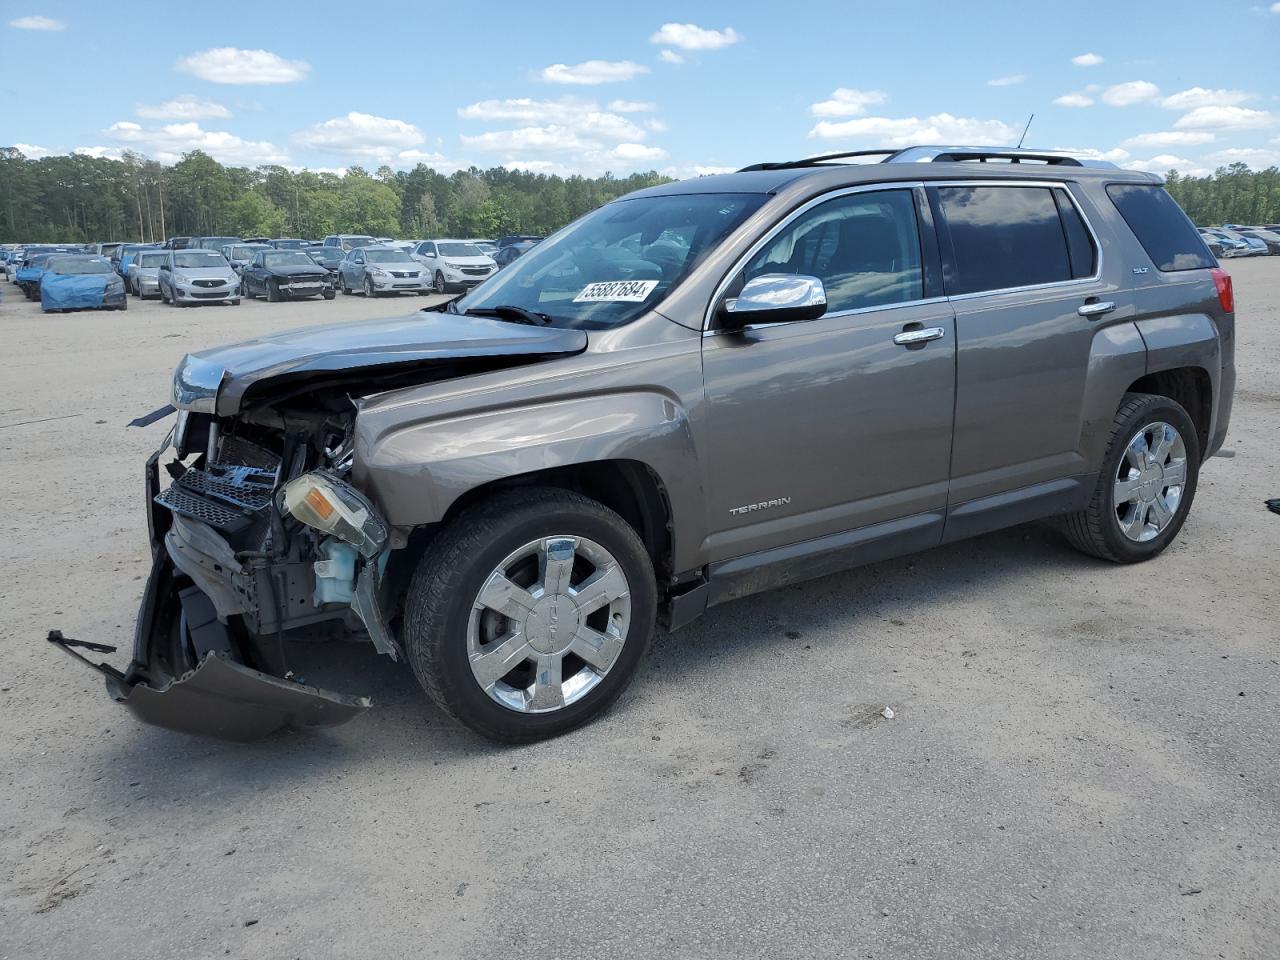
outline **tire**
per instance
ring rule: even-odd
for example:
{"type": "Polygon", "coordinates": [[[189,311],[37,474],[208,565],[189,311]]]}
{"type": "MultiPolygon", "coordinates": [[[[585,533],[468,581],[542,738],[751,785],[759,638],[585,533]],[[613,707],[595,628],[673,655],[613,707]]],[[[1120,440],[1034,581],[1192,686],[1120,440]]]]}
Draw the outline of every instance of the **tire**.
{"type": "Polygon", "coordinates": [[[1199,438],[1191,418],[1179,403],[1163,396],[1127,393],[1114,419],[1107,448],[1091,500],[1084,510],[1064,516],[1059,523],[1071,545],[1084,553],[1117,563],[1137,563],[1159,555],[1178,535],[1194,500],[1201,461],[1199,438]],[[1170,426],[1176,435],[1167,454],[1156,445],[1159,437],[1170,443],[1163,427],[1158,432],[1151,430],[1154,425],[1170,426]],[[1166,482],[1180,474],[1181,485],[1166,482]],[[1144,463],[1141,473],[1135,466],[1139,461],[1144,463]],[[1133,497],[1121,502],[1121,495],[1133,497]],[[1170,507],[1176,489],[1176,502],[1170,507]]]}
{"type": "MultiPolygon", "coordinates": [[[[408,660],[421,685],[444,711],[484,737],[507,743],[524,743],[559,735],[580,726],[609,706],[630,683],[654,631],[657,592],[652,562],[638,535],[620,516],[597,502],[573,492],[548,488],[524,488],[500,494],[465,509],[438,534],[414,575],[407,596],[404,637],[408,660]],[[545,656],[526,643],[526,658],[506,660],[515,667],[485,687],[473,672],[469,650],[488,616],[496,634],[491,647],[510,631],[511,619],[476,605],[483,586],[518,552],[560,537],[568,538],[576,566],[587,549],[615,564],[623,576],[617,597],[587,614],[585,622],[597,639],[623,639],[602,673],[570,651],[554,655],[585,692],[571,692],[567,703],[560,685],[541,688],[560,690],[560,705],[541,709],[533,699],[521,707],[504,705],[499,696],[520,698],[538,689],[533,658],[545,656]]],[[[525,634],[546,644],[564,643],[575,634],[565,632],[582,621],[575,604],[567,617],[563,605],[567,587],[557,589],[561,601],[537,614],[522,609],[525,634]]],[[[540,564],[532,556],[521,562],[536,581],[540,564]]],[[[534,584],[527,584],[542,601],[550,598],[534,584]]],[[[570,576],[583,576],[574,565],[570,576]]]]}
{"type": "Polygon", "coordinates": [[[282,298],[278,285],[274,280],[268,279],[265,285],[266,289],[266,298],[268,302],[279,302],[282,298]]]}
{"type": "Polygon", "coordinates": [[[346,281],[345,275],[340,273],[340,279],[339,281],[342,293],[345,295],[352,295],[352,289],[346,281]]]}
{"type": "Polygon", "coordinates": [[[447,285],[443,273],[439,271],[437,271],[434,277],[433,284],[434,292],[438,294],[445,294],[447,291],[447,285]]]}
{"type": "Polygon", "coordinates": [[[123,311],[128,310],[128,300],[126,296],[116,309],[123,311]]]}
{"type": "Polygon", "coordinates": [[[336,291],[331,289],[323,292],[322,295],[324,300],[331,301],[335,299],[336,295],[336,291]]]}
{"type": "Polygon", "coordinates": [[[372,280],[366,277],[363,290],[365,296],[370,299],[376,298],[378,294],[373,285],[372,280]]]}

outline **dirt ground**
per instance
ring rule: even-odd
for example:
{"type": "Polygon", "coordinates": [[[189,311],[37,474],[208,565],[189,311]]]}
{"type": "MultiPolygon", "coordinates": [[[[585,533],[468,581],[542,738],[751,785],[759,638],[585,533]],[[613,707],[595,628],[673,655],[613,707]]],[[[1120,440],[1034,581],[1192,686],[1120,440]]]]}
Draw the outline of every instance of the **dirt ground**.
{"type": "Polygon", "coordinates": [[[1237,290],[1239,383],[1229,445],[1237,456],[1206,463],[1193,512],[1179,540],[1154,563],[1115,567],[1076,555],[1043,527],[1024,527],[730,604],[658,643],[630,691],[602,720],[557,741],[517,749],[493,747],[447,721],[426,701],[407,671],[356,645],[322,645],[309,655],[313,676],[374,697],[375,709],[348,726],[245,746],[204,741],[140,725],[105,697],[100,681],[43,642],[47,629],[127,647],[147,565],[141,466],[167,428],[125,429],[126,421],[167,401],[172,370],[183,352],[285,326],[413,311],[421,300],[335,301],[176,310],[133,301],[128,312],[43,317],[7,283],[0,312],[0,488],[10,491],[0,530],[0,958],[19,958],[712,957],[1274,958],[1280,954],[1280,700],[1278,517],[1262,501],[1280,495],[1280,259],[1229,263],[1237,290]]]}

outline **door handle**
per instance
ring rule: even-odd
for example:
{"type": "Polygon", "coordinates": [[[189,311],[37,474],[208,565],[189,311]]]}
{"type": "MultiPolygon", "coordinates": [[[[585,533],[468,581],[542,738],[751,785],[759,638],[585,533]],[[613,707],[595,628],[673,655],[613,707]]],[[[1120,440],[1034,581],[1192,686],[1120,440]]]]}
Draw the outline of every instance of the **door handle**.
{"type": "Polygon", "coordinates": [[[1108,301],[1086,303],[1080,306],[1077,311],[1078,315],[1088,318],[1093,318],[1101,316],[1114,311],[1117,308],[1115,302],[1108,301]]]}
{"type": "Polygon", "coordinates": [[[941,327],[924,328],[904,331],[894,336],[893,340],[895,344],[903,346],[910,346],[927,343],[945,336],[945,329],[941,327]]]}

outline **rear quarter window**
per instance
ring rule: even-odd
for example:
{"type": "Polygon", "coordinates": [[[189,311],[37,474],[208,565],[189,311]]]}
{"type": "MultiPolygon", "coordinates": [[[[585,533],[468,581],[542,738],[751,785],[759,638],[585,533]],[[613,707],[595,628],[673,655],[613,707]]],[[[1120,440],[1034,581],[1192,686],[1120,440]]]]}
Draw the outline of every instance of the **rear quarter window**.
{"type": "Polygon", "coordinates": [[[1106,187],[1109,197],[1158,270],[1169,272],[1215,267],[1216,262],[1188,217],[1163,187],[1149,184],[1113,184],[1106,187]]]}

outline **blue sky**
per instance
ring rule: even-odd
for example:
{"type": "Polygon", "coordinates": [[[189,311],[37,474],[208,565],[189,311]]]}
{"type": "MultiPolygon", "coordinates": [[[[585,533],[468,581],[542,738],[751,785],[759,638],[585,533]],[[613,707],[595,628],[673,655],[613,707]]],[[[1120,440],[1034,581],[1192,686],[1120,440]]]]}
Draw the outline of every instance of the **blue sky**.
{"type": "Polygon", "coordinates": [[[1026,145],[1089,151],[1135,168],[1201,173],[1238,159],[1257,169],[1280,162],[1280,7],[1274,0],[1129,4],[1079,2],[1034,14],[1026,3],[729,3],[399,2],[113,3],[0,1],[0,59],[11,92],[0,115],[0,145],[17,145],[31,156],[80,150],[112,157],[129,148],[169,163],[198,147],[225,163],[339,169],[352,165],[410,167],[421,161],[443,170],[505,164],[552,173],[655,170],[682,177],[772,159],[914,142],[1004,144],[1016,141],[1029,114],[1036,114],[1026,145]]]}

